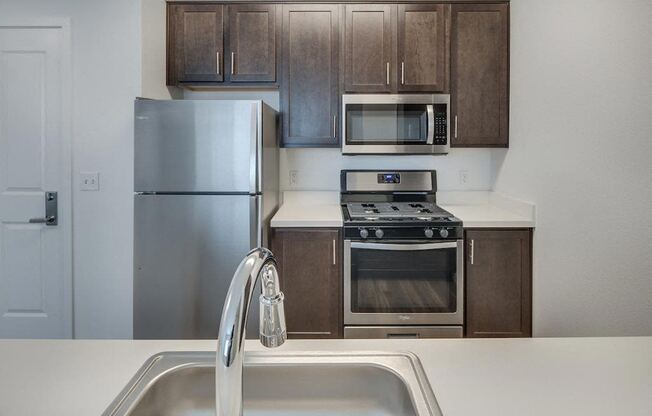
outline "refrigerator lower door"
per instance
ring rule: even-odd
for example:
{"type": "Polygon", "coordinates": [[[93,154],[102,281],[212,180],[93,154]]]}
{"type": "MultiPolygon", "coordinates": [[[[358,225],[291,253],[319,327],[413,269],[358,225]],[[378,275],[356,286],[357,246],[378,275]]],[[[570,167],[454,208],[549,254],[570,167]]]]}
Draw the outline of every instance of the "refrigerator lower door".
{"type": "MultiPolygon", "coordinates": [[[[260,238],[260,196],[233,195],[136,195],[135,196],[134,283],[134,339],[217,339],[219,322],[225,298],[233,275],[241,260],[253,247],[257,246],[260,238]]],[[[252,301],[248,324],[248,334],[257,334],[258,303],[252,301]]]]}

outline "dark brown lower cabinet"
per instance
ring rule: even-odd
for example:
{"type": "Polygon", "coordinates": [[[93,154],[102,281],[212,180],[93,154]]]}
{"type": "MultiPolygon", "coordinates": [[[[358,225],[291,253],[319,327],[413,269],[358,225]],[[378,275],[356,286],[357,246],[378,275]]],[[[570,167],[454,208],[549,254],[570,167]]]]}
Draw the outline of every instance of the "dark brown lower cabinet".
{"type": "Polygon", "coordinates": [[[467,229],[465,234],[466,242],[466,278],[465,331],[467,337],[531,337],[532,330],[532,229],[467,229]]]}
{"type": "Polygon", "coordinates": [[[270,247],[278,261],[281,289],[285,296],[285,314],[289,338],[341,338],[343,329],[342,318],[342,296],[341,237],[339,229],[316,228],[277,228],[272,230],[272,235],[270,247]]]}

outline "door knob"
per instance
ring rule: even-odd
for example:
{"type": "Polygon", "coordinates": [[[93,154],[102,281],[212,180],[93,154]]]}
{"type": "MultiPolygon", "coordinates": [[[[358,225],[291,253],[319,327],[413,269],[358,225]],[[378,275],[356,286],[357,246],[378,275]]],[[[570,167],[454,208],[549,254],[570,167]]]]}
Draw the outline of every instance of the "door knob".
{"type": "Polygon", "coordinates": [[[43,223],[48,226],[53,226],[58,225],[58,220],[57,216],[58,206],[57,199],[58,197],[57,192],[45,192],[45,216],[41,218],[33,218],[29,219],[29,223],[43,223]]]}
{"type": "Polygon", "coordinates": [[[29,219],[29,223],[44,223],[48,225],[55,225],[56,217],[54,216],[47,216],[49,217],[39,218],[31,218],[29,219]]]}

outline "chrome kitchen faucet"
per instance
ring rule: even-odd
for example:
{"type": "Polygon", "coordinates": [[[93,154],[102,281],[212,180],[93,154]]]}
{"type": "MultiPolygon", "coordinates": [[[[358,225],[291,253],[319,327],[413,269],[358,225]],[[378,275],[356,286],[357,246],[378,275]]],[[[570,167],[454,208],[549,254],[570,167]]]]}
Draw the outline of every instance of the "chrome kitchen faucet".
{"type": "Polygon", "coordinates": [[[276,261],[271,251],[265,248],[258,248],[251,251],[243,260],[238,267],[231,282],[222,313],[220,325],[216,363],[216,398],[217,416],[241,416],[243,408],[243,366],[245,330],[248,310],[253,293],[258,281],[262,279],[262,293],[259,298],[260,306],[260,341],[265,347],[272,348],[282,345],[287,338],[283,302],[284,296],[280,289],[276,261]]]}

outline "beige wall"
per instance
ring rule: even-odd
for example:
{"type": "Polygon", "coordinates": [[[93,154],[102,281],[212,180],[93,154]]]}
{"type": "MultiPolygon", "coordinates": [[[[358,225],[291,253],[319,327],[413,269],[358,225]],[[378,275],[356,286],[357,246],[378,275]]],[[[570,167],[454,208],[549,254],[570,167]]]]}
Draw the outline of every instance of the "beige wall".
{"type": "Polygon", "coordinates": [[[166,5],[165,0],[141,0],[142,22],[142,96],[148,98],[159,99],[182,98],[182,91],[174,87],[166,87],[166,5]]]}
{"type": "Polygon", "coordinates": [[[652,335],[652,169],[650,163],[652,156],[652,3],[648,0],[511,0],[511,80],[510,149],[495,160],[495,189],[535,203],[537,207],[537,227],[534,239],[534,334],[541,336],[599,336],[652,335]]]}

